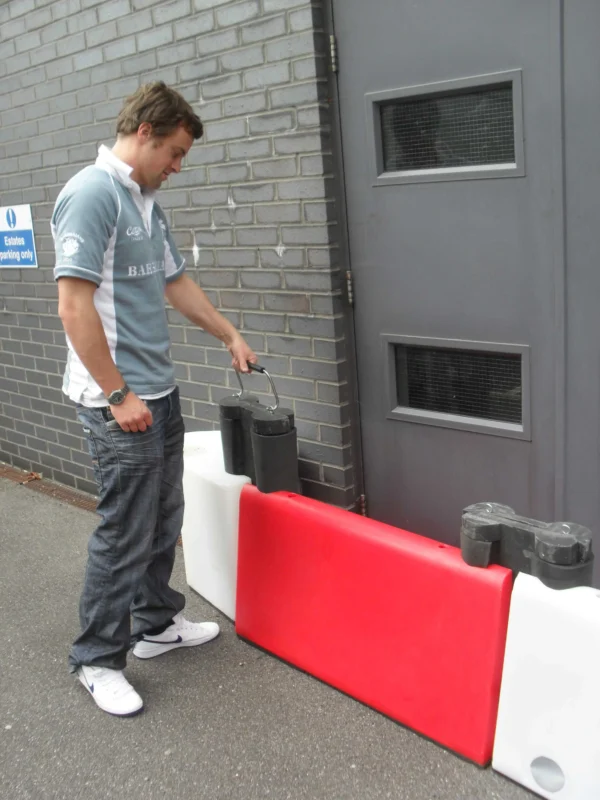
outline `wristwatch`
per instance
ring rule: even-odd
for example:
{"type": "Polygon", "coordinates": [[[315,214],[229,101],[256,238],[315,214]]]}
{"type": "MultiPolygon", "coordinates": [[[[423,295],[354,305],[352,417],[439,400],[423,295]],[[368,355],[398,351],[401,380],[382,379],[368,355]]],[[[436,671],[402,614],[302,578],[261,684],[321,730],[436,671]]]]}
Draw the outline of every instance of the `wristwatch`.
{"type": "Polygon", "coordinates": [[[110,405],[119,405],[123,403],[127,395],[130,390],[127,384],[123,384],[125,385],[120,389],[115,390],[110,393],[107,398],[110,405]]]}

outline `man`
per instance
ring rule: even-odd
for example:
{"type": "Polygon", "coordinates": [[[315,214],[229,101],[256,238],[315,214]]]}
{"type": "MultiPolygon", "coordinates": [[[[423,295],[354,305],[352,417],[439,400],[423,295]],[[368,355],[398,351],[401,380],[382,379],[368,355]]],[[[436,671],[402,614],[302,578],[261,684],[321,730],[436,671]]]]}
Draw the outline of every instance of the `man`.
{"type": "Polygon", "coordinates": [[[80,171],[62,188],[51,219],[56,252],[55,278],[58,282],[59,310],[69,348],[63,391],[74,401],[87,438],[98,486],[100,523],[90,539],[88,562],[80,604],[81,633],[72,646],[69,665],[100,708],[114,715],[130,715],[142,710],[143,701],[122,673],[131,643],[135,657],[150,658],[178,647],[203,644],[219,634],[217,623],[189,623],[182,614],[186,598],[169,585],[184,509],[182,487],[184,427],[171,359],[165,299],[190,320],[227,344],[234,368],[245,372],[256,356],[233,326],[212,305],[202,290],[184,272],[184,262],[172,239],[164,213],[155,200],[155,192],[172,173],[177,173],[194,140],[202,137],[202,123],[185,99],[160,81],[143,86],[126,100],[117,120],[117,140],[112,150],[102,146],[95,164],[80,171]]]}

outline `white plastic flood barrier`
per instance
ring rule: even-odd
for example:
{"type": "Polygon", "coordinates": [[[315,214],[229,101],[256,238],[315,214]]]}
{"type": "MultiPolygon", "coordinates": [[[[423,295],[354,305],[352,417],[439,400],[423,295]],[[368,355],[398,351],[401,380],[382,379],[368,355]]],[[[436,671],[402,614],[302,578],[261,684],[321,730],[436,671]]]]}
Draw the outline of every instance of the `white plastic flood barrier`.
{"type": "Polygon", "coordinates": [[[251,480],[246,476],[232,475],[225,473],[220,431],[187,433],[184,440],[184,471],[183,484],[185,503],[182,539],[186,578],[190,587],[234,621],[235,616],[239,507],[241,488],[251,480]]]}
{"type": "Polygon", "coordinates": [[[497,726],[492,765],[494,769],[542,796],[559,800],[599,800],[600,791],[600,592],[590,586],[556,591],[547,587],[538,579],[522,573],[517,576],[512,596],[497,726]]]}

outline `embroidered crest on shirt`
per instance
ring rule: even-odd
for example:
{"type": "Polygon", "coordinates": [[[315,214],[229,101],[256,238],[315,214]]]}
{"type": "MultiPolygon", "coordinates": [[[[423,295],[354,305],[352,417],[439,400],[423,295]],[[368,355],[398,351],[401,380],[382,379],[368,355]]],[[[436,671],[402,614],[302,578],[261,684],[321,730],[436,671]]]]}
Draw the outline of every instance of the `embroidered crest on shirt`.
{"type": "Polygon", "coordinates": [[[83,238],[77,234],[68,232],[64,235],[61,242],[62,253],[64,257],[69,258],[76,254],[79,250],[80,244],[84,242],[83,238]]]}

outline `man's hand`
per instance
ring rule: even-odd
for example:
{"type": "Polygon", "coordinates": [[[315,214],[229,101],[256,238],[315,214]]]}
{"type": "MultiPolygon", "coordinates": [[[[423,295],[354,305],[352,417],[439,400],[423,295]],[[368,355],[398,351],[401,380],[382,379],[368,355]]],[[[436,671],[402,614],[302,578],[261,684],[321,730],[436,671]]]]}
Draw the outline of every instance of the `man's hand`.
{"type": "Polygon", "coordinates": [[[119,424],[123,431],[130,432],[144,432],[153,422],[152,414],[145,402],[132,392],[130,390],[126,396],[124,402],[118,405],[111,405],[110,409],[114,418],[119,424]]]}
{"type": "Polygon", "coordinates": [[[256,363],[258,359],[256,355],[245,341],[241,335],[236,334],[231,341],[227,343],[227,347],[232,357],[232,366],[237,371],[247,373],[250,371],[246,362],[256,363]]]}

